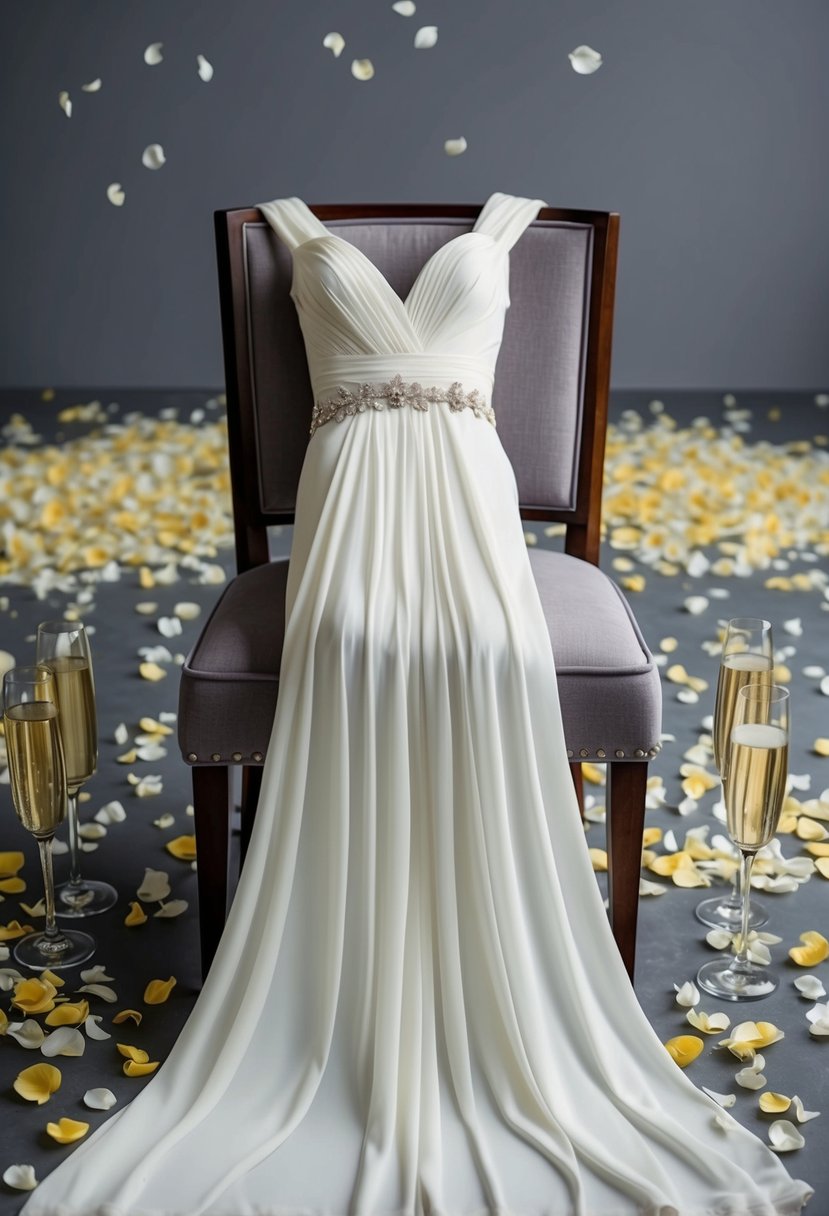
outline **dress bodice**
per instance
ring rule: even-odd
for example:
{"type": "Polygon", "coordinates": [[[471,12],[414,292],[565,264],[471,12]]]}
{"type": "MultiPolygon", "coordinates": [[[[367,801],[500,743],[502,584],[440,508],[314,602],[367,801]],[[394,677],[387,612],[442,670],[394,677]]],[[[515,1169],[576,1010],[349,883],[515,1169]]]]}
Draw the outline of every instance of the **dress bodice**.
{"type": "Polygon", "coordinates": [[[375,387],[397,378],[433,388],[461,382],[464,392],[489,400],[509,301],[509,250],[546,202],[495,192],[488,198],[470,231],[459,234],[437,249],[424,264],[404,301],[377,267],[357,246],[330,231],[297,196],[259,204],[259,209],[293,254],[293,277],[291,290],[303,336],[315,402],[321,402],[341,390],[351,392],[369,380],[375,387]]]}

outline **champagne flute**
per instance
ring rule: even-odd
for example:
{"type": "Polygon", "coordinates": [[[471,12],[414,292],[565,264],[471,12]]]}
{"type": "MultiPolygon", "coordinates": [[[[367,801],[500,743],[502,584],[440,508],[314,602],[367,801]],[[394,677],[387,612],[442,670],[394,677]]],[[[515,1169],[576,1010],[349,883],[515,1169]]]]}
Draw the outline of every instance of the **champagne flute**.
{"type": "MultiPolygon", "coordinates": [[[[757,618],[735,618],[729,621],[723,647],[716,696],[713,732],[714,761],[725,787],[728,742],[733,721],[737,696],[740,689],[749,683],[771,684],[774,660],[771,622],[757,618]]],[[[742,919],[742,901],[739,891],[739,869],[736,869],[728,897],[719,895],[700,901],[695,910],[695,915],[703,924],[738,932],[742,919]]],[[[750,902],[750,928],[755,929],[768,922],[768,915],[762,904],[753,898],[750,902]]]]}
{"type": "Polygon", "coordinates": [[[37,632],[36,655],[38,664],[45,666],[54,674],[57,692],[58,718],[66,765],[70,856],[70,879],[57,887],[58,915],[66,917],[86,917],[105,911],[117,903],[117,890],[108,882],[81,879],[78,807],[77,797],[80,787],[96,772],[98,755],[96,709],[92,665],[88,637],[82,623],[61,621],[40,623],[37,632]]]}
{"type": "Polygon", "coordinates": [[[52,861],[52,842],[56,828],[67,813],[67,784],[62,742],[58,724],[58,710],[54,676],[44,667],[14,667],[5,673],[3,684],[4,724],[12,798],[19,820],[38,840],[45,890],[46,922],[44,931],[27,935],[18,942],[13,951],[15,960],[24,966],[39,970],[73,966],[88,959],[95,951],[93,936],[80,931],[59,929],[56,922],[52,861]]]}
{"type": "Polygon", "coordinates": [[[745,685],[738,693],[726,759],[725,795],[728,833],[741,852],[741,888],[743,912],[736,956],[724,955],[703,965],[697,974],[697,984],[707,992],[724,1000],[750,1000],[767,996],[778,987],[779,980],[764,967],[750,962],[748,955],[750,877],[756,852],[773,839],[783,806],[788,770],[788,747],[790,732],[790,699],[788,690],[776,685],[759,683],[745,685]]]}

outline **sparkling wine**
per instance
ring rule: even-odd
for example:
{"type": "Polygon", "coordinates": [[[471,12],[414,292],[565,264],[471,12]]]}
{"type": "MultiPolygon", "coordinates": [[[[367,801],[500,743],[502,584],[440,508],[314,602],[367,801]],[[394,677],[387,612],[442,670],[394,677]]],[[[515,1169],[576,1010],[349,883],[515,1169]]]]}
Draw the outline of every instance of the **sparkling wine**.
{"type": "Polygon", "coordinates": [[[763,723],[741,723],[732,729],[730,758],[725,784],[725,795],[728,831],[733,840],[741,849],[754,851],[769,843],[774,834],[782,807],[788,770],[788,733],[780,727],[763,723]]]}
{"type": "Polygon", "coordinates": [[[51,656],[42,662],[54,673],[69,793],[73,793],[94,774],[97,764],[97,727],[94,689],[91,668],[86,657],[55,657],[51,656]]]}
{"type": "Polygon", "coordinates": [[[11,787],[14,806],[23,825],[38,838],[49,838],[66,815],[67,791],[64,767],[61,758],[61,737],[58,724],[58,709],[52,702],[32,701],[7,708],[4,717],[11,787]]]}
{"type": "Polygon", "coordinates": [[[729,654],[721,662],[715,703],[713,744],[715,765],[724,777],[724,763],[727,757],[727,744],[733,722],[737,697],[740,689],[750,683],[761,683],[767,686],[771,684],[773,664],[771,657],[753,652],[729,654]]]}

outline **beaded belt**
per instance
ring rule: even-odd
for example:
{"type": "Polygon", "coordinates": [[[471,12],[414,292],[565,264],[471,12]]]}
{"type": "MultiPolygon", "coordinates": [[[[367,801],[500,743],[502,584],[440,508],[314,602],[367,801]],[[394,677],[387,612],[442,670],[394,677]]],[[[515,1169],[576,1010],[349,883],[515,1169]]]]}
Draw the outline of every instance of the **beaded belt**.
{"type": "Polygon", "coordinates": [[[477,388],[466,392],[460,382],[454,382],[447,388],[432,386],[424,388],[417,382],[405,382],[398,373],[388,382],[380,384],[361,383],[355,393],[340,385],[336,397],[318,401],[313,406],[310,432],[311,436],[319,426],[331,420],[341,421],[347,416],[363,412],[368,408],[379,410],[386,408],[397,409],[405,405],[424,411],[434,402],[446,402],[454,413],[469,407],[477,417],[483,417],[496,426],[494,410],[485,401],[477,388]]]}

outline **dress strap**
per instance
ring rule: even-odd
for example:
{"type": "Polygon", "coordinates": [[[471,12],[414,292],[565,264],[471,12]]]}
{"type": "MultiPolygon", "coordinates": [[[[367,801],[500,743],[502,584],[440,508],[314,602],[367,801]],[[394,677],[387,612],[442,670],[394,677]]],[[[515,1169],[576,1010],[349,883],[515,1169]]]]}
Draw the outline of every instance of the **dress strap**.
{"type": "Polygon", "coordinates": [[[532,199],[496,192],[486,200],[472,230],[486,233],[508,250],[513,246],[541,209],[549,205],[542,199],[532,199]]]}
{"type": "Polygon", "coordinates": [[[328,229],[301,199],[294,196],[257,204],[258,208],[267,221],[291,250],[311,239],[330,234],[328,229]]]}

